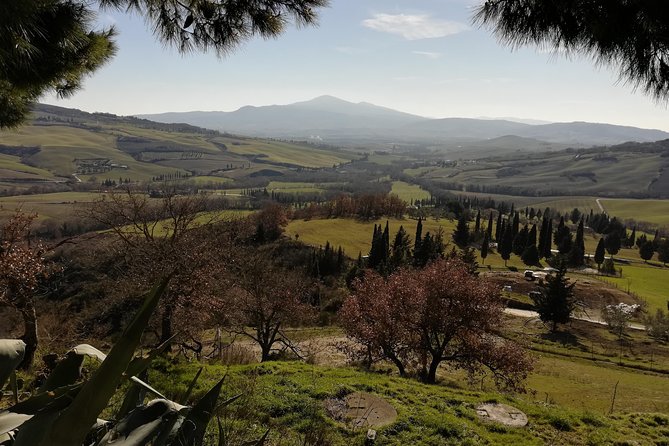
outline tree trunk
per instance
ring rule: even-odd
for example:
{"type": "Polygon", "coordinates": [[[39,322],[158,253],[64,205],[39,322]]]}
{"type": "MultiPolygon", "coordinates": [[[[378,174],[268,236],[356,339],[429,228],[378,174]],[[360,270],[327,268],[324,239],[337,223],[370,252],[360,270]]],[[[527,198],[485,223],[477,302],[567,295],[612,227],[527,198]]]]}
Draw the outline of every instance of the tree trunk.
{"type": "Polygon", "coordinates": [[[20,339],[26,343],[24,358],[18,368],[26,370],[32,365],[38,344],[37,321],[35,308],[33,302],[29,299],[27,299],[24,305],[20,310],[23,319],[24,327],[24,332],[20,339]]]}
{"type": "Polygon", "coordinates": [[[271,344],[262,344],[260,345],[261,349],[261,362],[266,362],[270,357],[271,348],[271,344]]]}
{"type": "Polygon", "coordinates": [[[424,376],[424,381],[427,383],[432,384],[436,383],[436,373],[438,369],[439,365],[441,361],[437,358],[433,358],[431,361],[429,368],[425,377],[424,376]]]}

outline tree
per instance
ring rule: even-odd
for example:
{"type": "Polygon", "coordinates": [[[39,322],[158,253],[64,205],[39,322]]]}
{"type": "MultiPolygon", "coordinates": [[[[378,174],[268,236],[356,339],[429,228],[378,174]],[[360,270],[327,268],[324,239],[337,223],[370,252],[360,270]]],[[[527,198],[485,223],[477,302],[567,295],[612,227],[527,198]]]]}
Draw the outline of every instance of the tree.
{"type": "Polygon", "coordinates": [[[527,240],[526,246],[522,253],[521,258],[524,263],[529,266],[535,265],[539,264],[540,257],[539,252],[536,245],[537,237],[537,232],[536,225],[533,226],[529,233],[527,240]]]}
{"type": "Polygon", "coordinates": [[[636,225],[635,225],[630,235],[627,239],[627,241],[626,246],[629,248],[633,247],[635,245],[636,241],[636,225]]]}
{"type": "Polygon", "coordinates": [[[646,241],[639,249],[639,253],[640,257],[644,260],[645,263],[653,257],[655,251],[653,242],[649,241],[646,241]]]}
{"type": "Polygon", "coordinates": [[[603,308],[602,313],[602,317],[613,333],[617,336],[621,342],[629,325],[631,320],[639,307],[637,304],[629,305],[622,302],[616,305],[608,305],[603,308]]]}
{"type": "Polygon", "coordinates": [[[595,251],[594,260],[597,264],[599,269],[601,270],[601,265],[603,262],[605,258],[605,247],[604,238],[600,238],[597,246],[595,251]]]}
{"type": "Polygon", "coordinates": [[[415,271],[408,269],[399,270],[385,280],[374,273],[368,273],[363,280],[356,283],[354,292],[345,302],[340,313],[340,319],[347,335],[366,347],[359,353],[377,359],[387,359],[394,363],[402,376],[415,371],[425,382],[434,383],[439,365],[444,362],[465,370],[472,376],[490,371],[501,386],[518,389],[531,367],[529,357],[517,345],[494,334],[503,324],[503,304],[498,287],[484,279],[469,274],[468,268],[459,261],[443,259],[432,263],[422,270],[415,271]]]}
{"type": "Polygon", "coordinates": [[[572,313],[576,306],[573,289],[576,283],[569,283],[569,279],[566,276],[566,265],[562,263],[555,274],[546,277],[546,282],[540,285],[538,293],[533,293],[531,297],[541,320],[545,323],[551,322],[551,331],[556,332],[558,324],[564,324],[569,322],[572,313]]]}
{"type": "Polygon", "coordinates": [[[619,251],[621,247],[621,239],[620,234],[616,231],[608,233],[605,237],[605,244],[607,252],[611,255],[616,255],[619,251]]]}
{"type": "Polygon", "coordinates": [[[293,345],[282,329],[292,324],[309,321],[313,316],[313,310],[308,303],[308,287],[303,277],[274,265],[262,254],[244,253],[240,252],[237,261],[227,263],[227,280],[229,285],[225,299],[229,310],[228,323],[232,332],[249,338],[258,344],[261,350],[261,361],[269,360],[276,343],[293,349],[293,345]]]}
{"type": "Polygon", "coordinates": [[[599,64],[608,64],[619,69],[620,77],[658,99],[666,99],[669,94],[669,12],[660,1],[558,0],[548,2],[539,0],[487,0],[477,9],[475,21],[490,26],[502,41],[515,47],[530,44],[563,50],[568,54],[580,53],[590,55],[599,64]]]}
{"type": "Polygon", "coordinates": [[[481,246],[480,255],[482,259],[482,260],[483,265],[488,254],[489,244],[489,237],[488,232],[486,232],[482,243],[481,246]]]}
{"type": "Polygon", "coordinates": [[[401,225],[393,241],[391,255],[391,265],[393,270],[410,263],[411,257],[411,244],[410,237],[401,225]]]}
{"type": "Polygon", "coordinates": [[[144,193],[129,188],[124,191],[109,192],[90,205],[87,211],[88,218],[109,229],[117,242],[111,248],[122,253],[126,260],[123,276],[127,287],[143,289],[161,277],[173,276],[160,304],[160,333],[161,343],[173,338],[175,322],[179,321],[181,335],[192,335],[197,326],[198,319],[217,312],[217,301],[214,295],[216,291],[211,285],[219,274],[219,258],[225,254],[224,244],[230,243],[227,239],[218,239],[212,228],[217,219],[214,213],[207,213],[209,202],[205,195],[178,196],[175,191],[166,191],[161,198],[151,198],[144,193]],[[210,215],[206,220],[201,215],[210,215]]]}
{"type": "Polygon", "coordinates": [[[658,260],[664,264],[666,267],[666,263],[669,262],[669,239],[664,239],[659,243],[658,250],[658,260]]]}
{"type": "Polygon", "coordinates": [[[498,250],[502,258],[505,262],[505,266],[507,266],[507,262],[510,258],[510,256],[513,251],[513,231],[511,225],[507,224],[503,231],[502,241],[498,244],[498,250]]]}
{"type": "Polygon", "coordinates": [[[20,365],[21,368],[28,368],[32,364],[38,344],[37,317],[35,306],[35,299],[41,279],[46,277],[50,271],[43,256],[45,249],[42,245],[30,242],[29,238],[31,225],[37,216],[26,214],[18,209],[0,229],[0,306],[6,306],[14,309],[20,313],[23,324],[23,333],[20,338],[26,345],[24,357],[20,365]]]}
{"type": "Polygon", "coordinates": [[[177,0],[99,0],[95,2],[63,0],[0,1],[0,128],[19,125],[28,116],[31,104],[48,91],[54,91],[61,96],[69,96],[79,88],[84,78],[95,71],[112,58],[115,52],[114,29],[94,30],[96,6],[134,12],[144,17],[160,41],[175,47],[181,52],[214,50],[218,55],[224,55],[246,40],[257,35],[265,38],[274,37],[282,33],[291,18],[299,25],[316,22],[316,9],[326,5],[328,0],[270,0],[251,2],[236,0],[232,1],[204,0],[184,2],[177,0]]]}
{"type": "Polygon", "coordinates": [[[489,241],[492,240],[493,222],[493,214],[491,211],[489,217],[488,221],[488,225],[486,229],[486,233],[489,241]]]}
{"type": "Polygon", "coordinates": [[[453,240],[459,248],[465,248],[469,243],[470,239],[469,226],[468,228],[467,218],[465,213],[463,213],[458,220],[458,223],[452,235],[453,240]]]}
{"type": "Polygon", "coordinates": [[[584,263],[585,250],[584,233],[584,222],[581,218],[576,233],[576,237],[574,241],[568,254],[569,262],[570,266],[577,267],[581,267],[584,263]]]}

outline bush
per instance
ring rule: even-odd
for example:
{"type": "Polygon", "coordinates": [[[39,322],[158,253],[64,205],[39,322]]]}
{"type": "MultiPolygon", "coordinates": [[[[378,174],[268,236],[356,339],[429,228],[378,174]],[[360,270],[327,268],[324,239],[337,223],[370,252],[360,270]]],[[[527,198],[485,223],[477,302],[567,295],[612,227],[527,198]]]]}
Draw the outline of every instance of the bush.
{"type": "Polygon", "coordinates": [[[646,326],[648,335],[655,339],[665,341],[669,341],[669,316],[659,308],[654,315],[649,315],[644,318],[644,323],[646,326]]]}

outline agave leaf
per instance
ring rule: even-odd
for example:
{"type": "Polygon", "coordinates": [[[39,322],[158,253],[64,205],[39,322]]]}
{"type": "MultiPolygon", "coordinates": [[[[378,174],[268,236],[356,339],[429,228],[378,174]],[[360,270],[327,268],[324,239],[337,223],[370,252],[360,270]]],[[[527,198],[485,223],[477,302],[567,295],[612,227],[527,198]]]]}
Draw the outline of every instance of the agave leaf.
{"type": "Polygon", "coordinates": [[[21,425],[32,417],[32,415],[13,413],[8,411],[0,412],[0,435],[5,434],[12,431],[21,425]]]}
{"type": "Polygon", "coordinates": [[[0,389],[2,389],[8,379],[23,359],[26,345],[22,340],[6,339],[0,339],[0,389]]]}
{"type": "Polygon", "coordinates": [[[191,395],[196,383],[200,376],[203,370],[203,367],[200,367],[198,371],[191,382],[190,383],[188,388],[182,399],[182,404],[186,404],[191,395]]]}
{"type": "Polygon", "coordinates": [[[145,356],[140,356],[133,358],[125,372],[125,376],[137,376],[147,369],[155,358],[159,355],[164,352],[166,348],[170,345],[172,341],[177,335],[171,337],[160,345],[149,352],[149,354],[145,356]]]}
{"type": "Polygon", "coordinates": [[[41,411],[50,410],[49,408],[57,410],[61,410],[67,406],[77,394],[83,385],[79,383],[72,385],[59,388],[49,392],[39,393],[9,408],[8,411],[10,412],[29,415],[34,415],[41,411]]]}
{"type": "Polygon", "coordinates": [[[38,392],[44,392],[75,383],[81,376],[81,369],[85,356],[89,356],[102,361],[106,360],[106,355],[98,349],[87,344],[81,344],[68,351],[65,357],[58,363],[45,382],[39,389],[38,392]]]}
{"type": "Polygon", "coordinates": [[[133,383],[152,393],[157,396],[158,396],[163,399],[168,399],[158,391],[145,382],[134,376],[129,379],[133,382],[133,383]]]}
{"type": "MultiPolygon", "coordinates": [[[[144,388],[131,382],[125,395],[120,408],[116,415],[116,419],[120,420],[124,418],[133,410],[143,404],[146,392],[144,388]]],[[[139,378],[144,382],[148,383],[148,374],[146,370],[141,373],[139,378]]]]}
{"type": "Polygon", "coordinates": [[[144,330],[162,295],[167,287],[170,277],[168,276],[158,282],[148,294],[143,304],[100,366],[82,388],[72,403],[58,418],[40,440],[32,445],[40,444],[44,446],[69,446],[82,444],[90,428],[94,424],[97,417],[108,404],[132,358],[144,330]]]}
{"type": "Polygon", "coordinates": [[[212,417],[217,406],[218,399],[225,377],[206,393],[190,411],[183,422],[174,442],[172,446],[201,446],[207,426],[212,417]]]}
{"type": "Polygon", "coordinates": [[[176,421],[181,411],[186,408],[171,401],[163,399],[150,401],[147,405],[134,409],[102,438],[97,446],[109,445],[120,446],[143,446],[149,443],[156,444],[152,440],[162,432],[169,431],[176,421]]]}

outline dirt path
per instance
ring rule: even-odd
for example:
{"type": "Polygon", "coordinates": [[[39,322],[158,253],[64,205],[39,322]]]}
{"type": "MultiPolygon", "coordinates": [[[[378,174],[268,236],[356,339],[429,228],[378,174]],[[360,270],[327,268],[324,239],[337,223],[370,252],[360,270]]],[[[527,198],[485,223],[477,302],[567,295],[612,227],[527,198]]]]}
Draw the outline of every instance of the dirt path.
{"type": "MultiPolygon", "coordinates": [[[[504,312],[507,314],[518,317],[521,317],[533,319],[539,319],[539,314],[534,311],[517,309],[509,308],[505,308],[504,312]]],[[[578,320],[579,320],[602,325],[608,325],[604,321],[589,317],[585,316],[577,316],[572,318],[578,320]]],[[[645,326],[640,324],[632,323],[629,328],[636,330],[646,330],[645,326]]]]}

